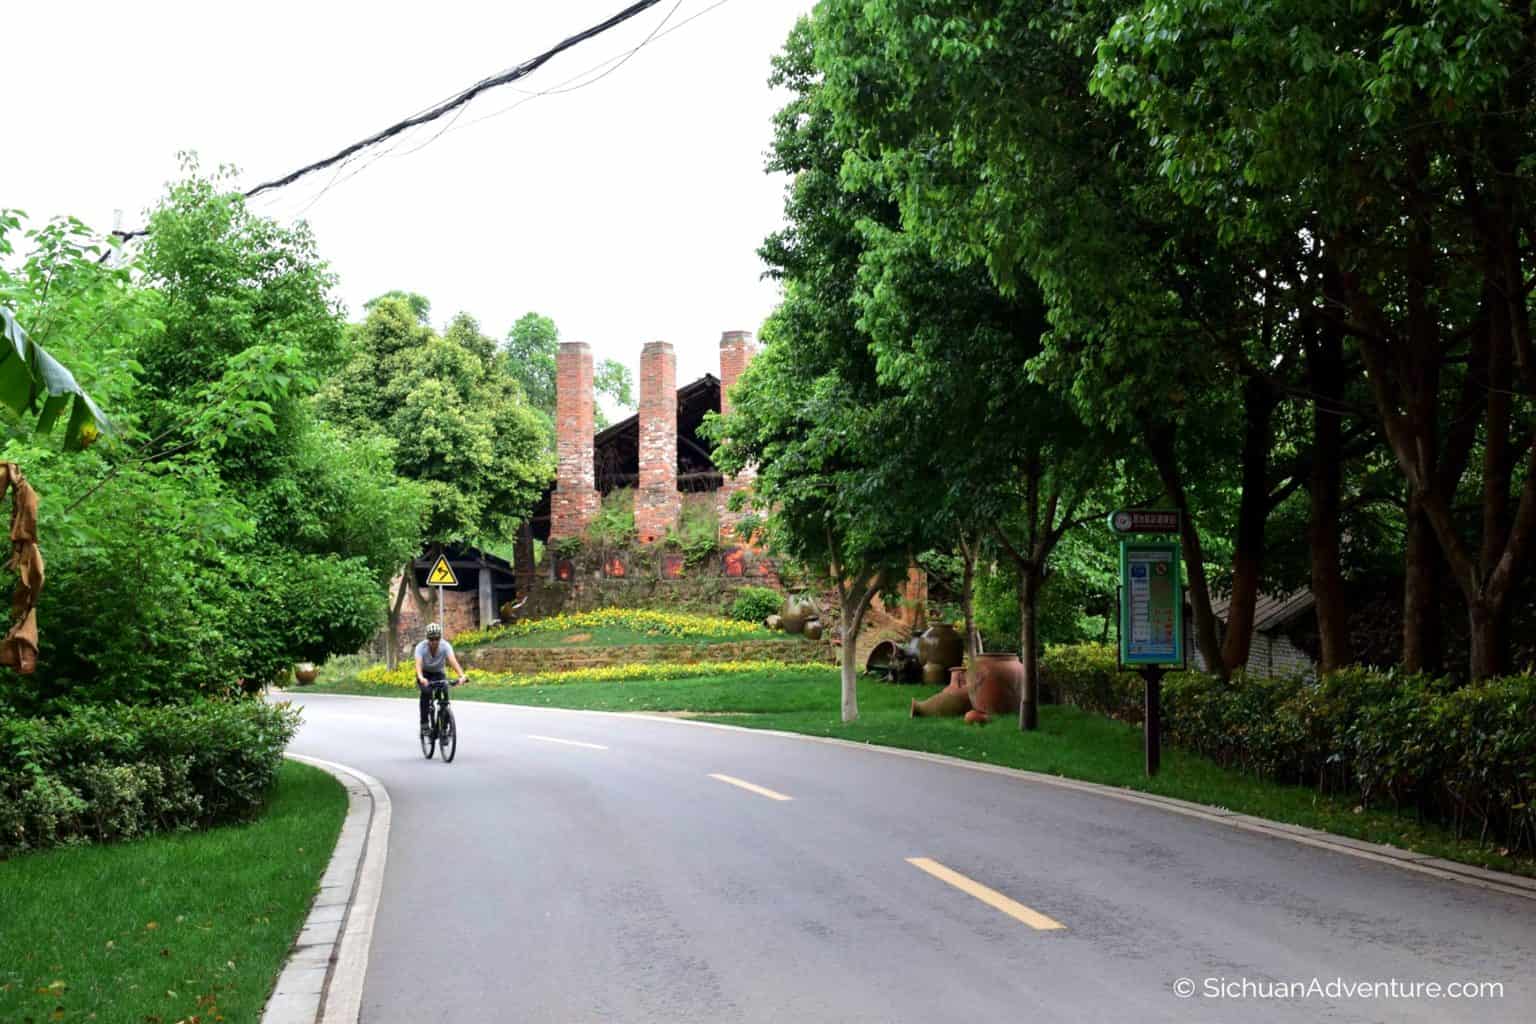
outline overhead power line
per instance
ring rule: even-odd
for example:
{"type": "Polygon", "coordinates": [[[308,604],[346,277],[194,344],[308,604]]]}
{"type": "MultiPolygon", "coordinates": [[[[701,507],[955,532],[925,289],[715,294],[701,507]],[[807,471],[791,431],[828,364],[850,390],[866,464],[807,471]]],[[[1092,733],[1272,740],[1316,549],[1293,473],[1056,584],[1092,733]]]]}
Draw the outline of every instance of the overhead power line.
{"type": "MultiPolygon", "coordinates": [[[[279,178],[259,184],[243,193],[246,199],[287,186],[304,177],[343,162],[363,150],[377,145],[413,128],[436,120],[465,105],[484,92],[526,77],[559,54],[608,31],[657,5],[662,0],[639,0],[605,20],[565,39],[549,49],[501,73],[482,80],[441,102],[350,145],[330,156],[305,166],[279,178]]],[[[114,232],[115,236],[125,240],[145,234],[144,230],[130,232],[114,232]]]]}

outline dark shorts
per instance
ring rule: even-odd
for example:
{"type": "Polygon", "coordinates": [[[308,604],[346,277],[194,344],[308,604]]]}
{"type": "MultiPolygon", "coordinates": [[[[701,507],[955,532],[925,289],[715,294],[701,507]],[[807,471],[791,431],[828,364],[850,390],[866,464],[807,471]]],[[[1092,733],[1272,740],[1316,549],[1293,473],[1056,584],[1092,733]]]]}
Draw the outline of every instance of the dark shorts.
{"type": "Polygon", "coordinates": [[[426,724],[429,718],[433,698],[432,693],[434,683],[447,683],[446,675],[423,672],[424,676],[427,680],[428,685],[424,687],[419,687],[419,697],[420,723],[426,724]]]}

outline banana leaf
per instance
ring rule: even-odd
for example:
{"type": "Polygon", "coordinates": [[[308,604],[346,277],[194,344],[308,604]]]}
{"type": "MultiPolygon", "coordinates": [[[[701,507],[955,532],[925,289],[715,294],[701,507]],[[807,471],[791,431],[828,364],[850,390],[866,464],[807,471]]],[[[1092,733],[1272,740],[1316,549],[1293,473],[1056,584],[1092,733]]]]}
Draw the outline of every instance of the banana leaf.
{"type": "Polygon", "coordinates": [[[20,415],[37,414],[37,431],[49,433],[61,417],[66,420],[65,450],[79,450],[94,442],[100,435],[113,433],[112,424],[76,381],[71,372],[46,351],[31,340],[9,309],[0,306],[0,402],[20,415]]]}

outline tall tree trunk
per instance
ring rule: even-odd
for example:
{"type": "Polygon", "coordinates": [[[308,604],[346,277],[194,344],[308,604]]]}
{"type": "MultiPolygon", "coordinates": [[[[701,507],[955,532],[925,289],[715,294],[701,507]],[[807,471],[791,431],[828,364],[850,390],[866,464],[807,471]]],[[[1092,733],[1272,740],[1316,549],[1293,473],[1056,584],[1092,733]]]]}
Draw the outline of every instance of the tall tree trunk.
{"type": "Polygon", "coordinates": [[[1349,632],[1348,609],[1344,593],[1341,566],[1341,509],[1342,461],[1343,341],[1336,323],[1323,322],[1308,349],[1308,377],[1313,396],[1313,448],[1309,487],[1309,539],[1311,578],[1320,641],[1320,672],[1325,675],[1348,665],[1353,659],[1349,632]]]}
{"type": "Polygon", "coordinates": [[[397,668],[400,662],[400,640],[399,627],[401,612],[408,590],[414,588],[414,561],[408,561],[403,568],[395,598],[390,608],[387,621],[387,636],[386,667],[390,670],[397,668]]]}
{"type": "MultiPolygon", "coordinates": [[[[858,718],[857,691],[857,655],[856,646],[857,634],[845,629],[840,655],[841,700],[840,707],[841,721],[846,723],[854,721],[858,718]]],[[[845,617],[844,622],[851,621],[845,617]]]]}
{"type": "Polygon", "coordinates": [[[1433,530],[1417,496],[1410,495],[1407,508],[1404,571],[1402,664],[1405,672],[1439,673],[1443,668],[1443,634],[1440,615],[1441,555],[1433,530]]]}
{"type": "Polygon", "coordinates": [[[1039,722],[1039,667],[1037,630],[1038,620],[1038,599],[1042,581],[1039,565],[1019,566],[1017,592],[1020,609],[1020,657],[1023,668],[1023,683],[1020,697],[1019,728],[1024,731],[1037,730],[1039,722]]]}
{"type": "Polygon", "coordinates": [[[1175,450],[1175,430],[1172,424],[1158,424],[1145,429],[1146,442],[1164,487],[1180,513],[1183,554],[1188,585],[1187,593],[1193,613],[1197,646],[1208,670],[1224,680],[1229,679],[1217,633],[1198,530],[1191,514],[1187,494],[1182,483],[1175,450]]]}
{"type": "Polygon", "coordinates": [[[841,620],[843,624],[843,633],[840,663],[841,669],[841,720],[846,723],[858,719],[857,688],[857,642],[866,614],[874,596],[880,591],[884,578],[883,572],[870,573],[853,582],[842,579],[840,564],[837,568],[841,620]]]}
{"type": "Polygon", "coordinates": [[[976,655],[982,651],[980,637],[975,625],[974,608],[974,585],[975,569],[979,547],[979,539],[962,534],[959,539],[962,554],[963,568],[961,600],[964,617],[966,658],[969,665],[974,666],[976,655]]]}
{"type": "Polygon", "coordinates": [[[1242,487],[1233,564],[1233,583],[1221,659],[1228,673],[1245,667],[1250,654],[1259,586],[1264,563],[1265,528],[1269,510],[1269,461],[1272,439],[1272,424],[1276,398],[1270,383],[1257,375],[1245,380],[1243,391],[1245,428],[1242,452],[1242,487]]]}
{"type": "Polygon", "coordinates": [[[1499,620],[1501,609],[1492,607],[1485,601],[1469,602],[1470,643],[1470,671],[1473,679],[1481,679],[1498,675],[1503,669],[1503,652],[1500,640],[1499,620]]]}

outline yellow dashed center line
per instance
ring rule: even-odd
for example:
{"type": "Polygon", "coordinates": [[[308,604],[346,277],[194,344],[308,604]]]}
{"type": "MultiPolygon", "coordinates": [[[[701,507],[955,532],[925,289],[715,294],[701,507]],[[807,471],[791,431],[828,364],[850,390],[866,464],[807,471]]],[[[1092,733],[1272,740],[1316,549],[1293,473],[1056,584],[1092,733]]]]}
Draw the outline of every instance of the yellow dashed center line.
{"type": "Polygon", "coordinates": [[[1063,924],[928,858],[907,858],[907,862],[929,874],[955,887],[979,900],[1037,930],[1056,930],[1066,928],[1063,924]]]}
{"type": "Polygon", "coordinates": [[[716,773],[710,773],[709,777],[777,801],[788,801],[794,798],[774,791],[727,775],[716,773]]]}
{"type": "Polygon", "coordinates": [[[609,750],[607,746],[579,741],[539,735],[528,734],[526,738],[547,742],[600,750],[609,750]]]}

